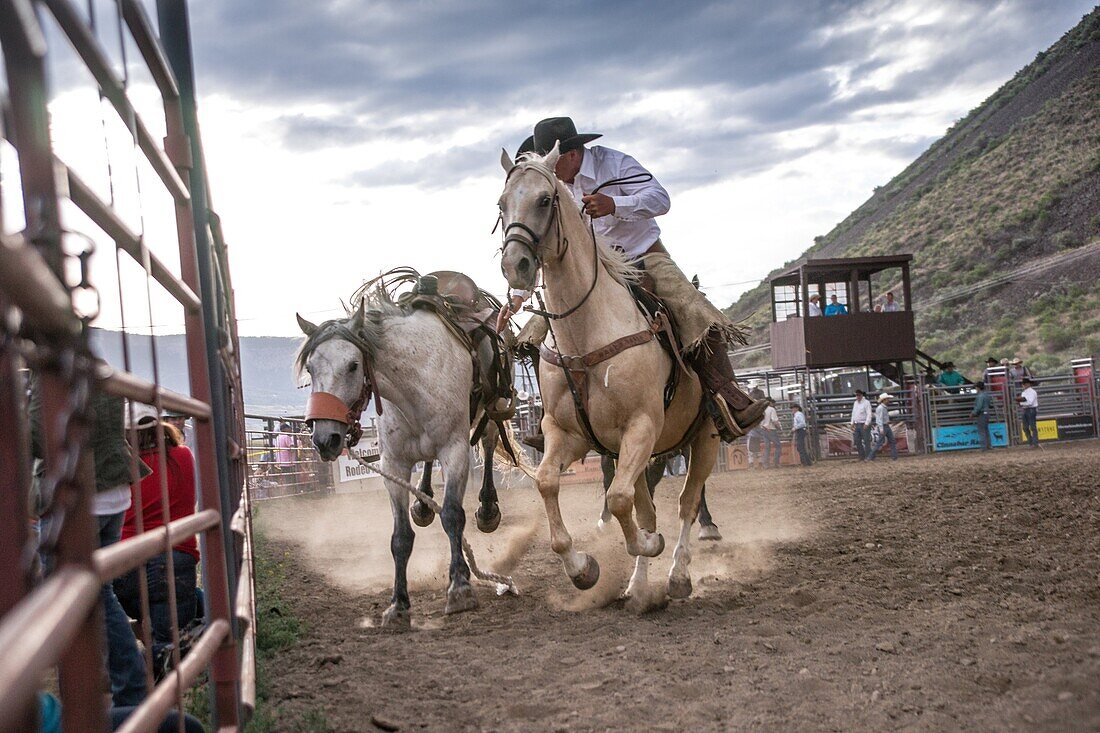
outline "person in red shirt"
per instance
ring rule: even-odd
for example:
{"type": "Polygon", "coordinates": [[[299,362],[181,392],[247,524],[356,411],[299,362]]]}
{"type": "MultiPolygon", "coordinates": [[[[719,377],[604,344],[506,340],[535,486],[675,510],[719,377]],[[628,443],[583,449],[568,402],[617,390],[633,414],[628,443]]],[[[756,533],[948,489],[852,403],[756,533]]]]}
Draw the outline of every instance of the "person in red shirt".
{"type": "MultiPolygon", "coordinates": [[[[146,405],[135,405],[135,418],[141,459],[153,472],[133,488],[133,503],[125,515],[121,534],[122,540],[162,527],[166,523],[162,501],[162,476],[166,481],[168,505],[168,522],[194,514],[196,501],[194,458],[189,448],[183,445],[183,437],[174,426],[160,421],[154,408],[146,405]],[[158,422],[163,426],[166,457],[163,466],[157,446],[156,429],[158,422]],[[141,511],[141,532],[138,526],[138,507],[141,511]]],[[[158,553],[146,565],[154,664],[158,678],[166,670],[172,644],[172,631],[169,601],[166,556],[158,553]]],[[[177,620],[180,630],[186,629],[201,614],[197,606],[197,567],[199,552],[196,538],[192,535],[175,546],[171,555],[176,599],[177,620]]],[[[136,568],[114,581],[115,591],[124,609],[132,618],[142,620],[138,572],[136,568]]]]}

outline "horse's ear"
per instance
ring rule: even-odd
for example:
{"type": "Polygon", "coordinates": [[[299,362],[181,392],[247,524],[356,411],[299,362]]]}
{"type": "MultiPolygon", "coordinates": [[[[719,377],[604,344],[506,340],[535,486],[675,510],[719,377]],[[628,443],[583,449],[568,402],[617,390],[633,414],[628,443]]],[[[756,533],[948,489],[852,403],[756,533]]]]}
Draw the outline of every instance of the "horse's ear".
{"type": "Polygon", "coordinates": [[[515,164],[505,149],[502,147],[500,162],[506,174],[510,173],[515,166],[515,164]]]}
{"type": "Polygon", "coordinates": [[[552,171],[554,170],[557,162],[561,154],[560,151],[560,141],[557,141],[552,149],[545,157],[543,161],[546,166],[552,171]]]}
{"type": "Polygon", "coordinates": [[[352,319],[350,325],[354,333],[360,332],[365,322],[365,300],[361,299],[356,310],[352,315],[352,319]]]}
{"type": "Polygon", "coordinates": [[[317,330],[317,326],[304,318],[300,314],[296,314],[297,321],[299,326],[305,335],[310,336],[317,330]]]}

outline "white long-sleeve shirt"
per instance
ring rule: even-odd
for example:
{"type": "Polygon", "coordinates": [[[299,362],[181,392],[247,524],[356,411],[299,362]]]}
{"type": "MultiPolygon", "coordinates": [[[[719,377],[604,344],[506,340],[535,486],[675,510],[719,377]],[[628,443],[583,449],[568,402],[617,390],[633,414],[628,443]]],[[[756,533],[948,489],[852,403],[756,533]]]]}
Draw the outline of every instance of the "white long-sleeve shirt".
{"type": "Polygon", "coordinates": [[[801,410],[793,412],[792,421],[792,430],[807,429],[807,424],[806,419],[804,414],[801,410]]]}
{"type": "MultiPolygon", "coordinates": [[[[633,259],[640,256],[660,238],[660,228],[653,219],[668,212],[670,207],[670,196],[655,178],[645,183],[612,185],[599,190],[614,200],[615,210],[612,214],[594,219],[593,226],[596,233],[606,238],[612,244],[621,248],[633,259]]],[[[599,185],[614,179],[651,173],[632,157],[619,151],[598,145],[586,148],[580,168],[572,184],[567,184],[579,207],[583,196],[593,193],[599,185]]]]}
{"type": "Polygon", "coordinates": [[[870,425],[872,418],[872,409],[869,401],[865,398],[854,401],[851,416],[851,424],[857,424],[870,425]]]}
{"type": "Polygon", "coordinates": [[[1038,408],[1038,402],[1037,393],[1034,388],[1028,387],[1019,394],[1023,401],[1020,403],[1022,407],[1029,408],[1038,408]]]}

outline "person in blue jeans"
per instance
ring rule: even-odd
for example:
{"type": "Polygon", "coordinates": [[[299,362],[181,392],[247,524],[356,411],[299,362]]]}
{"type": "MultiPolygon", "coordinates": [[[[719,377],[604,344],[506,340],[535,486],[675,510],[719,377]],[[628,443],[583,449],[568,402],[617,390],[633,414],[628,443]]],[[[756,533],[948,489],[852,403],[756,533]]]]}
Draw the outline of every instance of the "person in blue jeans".
{"type": "Polygon", "coordinates": [[[870,441],[871,425],[873,414],[870,402],[866,398],[865,392],[858,388],[855,392],[855,400],[852,408],[851,421],[853,436],[853,443],[861,460],[865,459],[870,451],[870,441]]]}
{"type": "Polygon", "coordinates": [[[990,438],[988,429],[992,399],[983,380],[976,383],[977,394],[971,415],[975,420],[975,425],[979,438],[981,450],[986,451],[990,450],[990,438]]]}
{"type": "MultiPolygon", "coordinates": [[[[92,516],[96,517],[99,546],[106,547],[119,541],[125,512],[131,502],[131,453],[124,429],[124,400],[96,390],[89,397],[87,412],[89,444],[94,460],[96,484],[90,507],[92,516]]],[[[139,704],[147,695],[145,663],[129,623],[110,582],[101,589],[105,626],[105,654],[113,704],[117,706],[133,706],[139,704]]],[[[32,444],[32,455],[35,459],[33,490],[36,511],[45,511],[53,497],[39,495],[45,466],[40,395],[36,380],[32,383],[30,409],[32,444]]],[[[41,520],[41,535],[48,540],[45,550],[52,551],[52,542],[60,529],[53,514],[48,512],[41,520]]],[[[43,552],[43,565],[48,575],[54,563],[52,556],[43,552]]],[[[151,472],[139,459],[139,475],[143,477],[151,472]]]]}
{"type": "Polygon", "coordinates": [[[1017,399],[1021,407],[1022,428],[1028,443],[1032,448],[1039,448],[1039,443],[1037,425],[1037,419],[1038,399],[1033,380],[1029,377],[1024,377],[1021,381],[1023,389],[1017,399]]]}
{"type": "Polygon", "coordinates": [[[896,439],[890,425],[889,408],[891,397],[888,393],[884,392],[878,397],[878,405],[875,411],[875,416],[877,436],[873,446],[865,460],[874,461],[878,452],[888,443],[890,447],[892,461],[898,459],[896,439]]]}

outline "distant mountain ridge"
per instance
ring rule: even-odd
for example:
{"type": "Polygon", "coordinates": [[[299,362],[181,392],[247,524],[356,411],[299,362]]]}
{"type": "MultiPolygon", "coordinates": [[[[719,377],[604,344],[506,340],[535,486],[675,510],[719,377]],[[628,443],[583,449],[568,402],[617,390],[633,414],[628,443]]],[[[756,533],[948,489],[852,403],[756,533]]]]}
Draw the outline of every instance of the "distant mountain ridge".
{"type": "MultiPolygon", "coordinates": [[[[950,129],[945,135],[832,230],[816,240],[800,259],[913,253],[913,293],[919,349],[955,362],[975,375],[986,356],[1020,356],[1041,370],[1063,365],[1068,357],[1100,352],[1100,255],[1067,260],[1065,265],[1028,273],[1030,263],[1100,241],[1100,6],[950,129]],[[925,307],[945,293],[970,291],[969,295],[925,307]]],[[[751,327],[750,346],[768,342],[769,290],[766,281],[731,305],[727,313],[751,327]]],[[[767,350],[745,355],[742,367],[769,362],[767,350]]],[[[876,283],[876,293],[893,283],[876,283]]]]}
{"type": "MultiPolygon", "coordinates": [[[[282,415],[303,415],[307,392],[297,388],[292,372],[293,360],[302,339],[290,337],[240,337],[242,379],[246,411],[250,413],[282,415]]],[[[183,334],[170,334],[156,336],[157,364],[161,384],[170,389],[187,393],[189,388],[185,341],[183,334]]],[[[97,355],[119,369],[124,365],[122,332],[92,329],[92,346],[97,355]]],[[[132,372],[148,380],[153,378],[152,337],[130,334],[128,340],[132,372]]]]}

